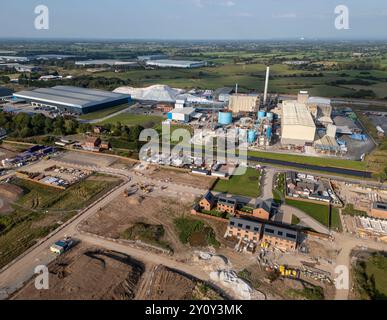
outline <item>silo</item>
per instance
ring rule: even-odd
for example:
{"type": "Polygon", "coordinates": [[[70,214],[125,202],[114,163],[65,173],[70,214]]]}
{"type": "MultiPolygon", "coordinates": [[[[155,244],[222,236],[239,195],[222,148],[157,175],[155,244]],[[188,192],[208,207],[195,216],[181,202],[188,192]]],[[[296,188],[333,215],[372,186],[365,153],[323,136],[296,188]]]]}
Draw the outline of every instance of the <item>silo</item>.
{"type": "Polygon", "coordinates": [[[253,143],[255,142],[257,138],[257,134],[255,130],[249,130],[248,133],[248,143],[253,143]]]}
{"type": "Polygon", "coordinates": [[[218,123],[222,125],[228,125],[232,124],[233,119],[232,117],[232,113],[230,112],[219,112],[218,119],[218,123]]]}
{"type": "Polygon", "coordinates": [[[268,140],[270,140],[272,136],[272,127],[268,127],[266,130],[266,135],[268,140]]]}
{"type": "Polygon", "coordinates": [[[261,120],[265,118],[266,116],[266,112],[264,111],[259,111],[258,114],[258,120],[261,120]]]}

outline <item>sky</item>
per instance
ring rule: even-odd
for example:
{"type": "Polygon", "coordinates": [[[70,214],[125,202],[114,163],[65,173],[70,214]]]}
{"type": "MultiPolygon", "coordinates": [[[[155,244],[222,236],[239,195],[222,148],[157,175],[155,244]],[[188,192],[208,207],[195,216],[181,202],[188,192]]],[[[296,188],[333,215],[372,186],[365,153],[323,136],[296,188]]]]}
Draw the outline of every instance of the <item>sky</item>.
{"type": "Polygon", "coordinates": [[[108,39],[193,39],[208,40],[239,39],[243,40],[290,39],[298,38],[315,39],[387,39],[387,0],[382,0],[0,0],[0,38],[65,38],[108,39]],[[33,24],[37,16],[34,11],[37,5],[46,5],[49,10],[49,30],[37,30],[33,24]],[[339,5],[346,5],[349,10],[349,30],[339,30],[335,29],[335,8],[339,5]]]}

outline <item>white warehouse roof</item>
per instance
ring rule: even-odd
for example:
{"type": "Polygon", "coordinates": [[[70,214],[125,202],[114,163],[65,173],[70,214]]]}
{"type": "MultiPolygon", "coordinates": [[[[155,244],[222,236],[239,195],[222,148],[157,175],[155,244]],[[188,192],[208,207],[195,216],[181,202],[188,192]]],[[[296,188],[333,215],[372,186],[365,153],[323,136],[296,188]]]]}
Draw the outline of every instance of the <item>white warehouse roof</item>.
{"type": "Polygon", "coordinates": [[[294,101],[283,101],[282,108],[282,125],[291,126],[291,125],[298,126],[316,127],[314,121],[310,112],[305,104],[294,101]]]}

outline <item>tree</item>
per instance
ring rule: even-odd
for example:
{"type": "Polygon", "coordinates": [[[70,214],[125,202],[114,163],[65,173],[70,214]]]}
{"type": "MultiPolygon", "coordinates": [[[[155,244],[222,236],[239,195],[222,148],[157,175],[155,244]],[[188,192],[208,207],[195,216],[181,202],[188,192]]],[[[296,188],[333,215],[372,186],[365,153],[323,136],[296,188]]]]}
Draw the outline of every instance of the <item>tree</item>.
{"type": "Polygon", "coordinates": [[[66,121],[65,119],[64,125],[65,133],[67,134],[71,134],[75,133],[78,127],[78,122],[72,119],[67,119],[66,121]]]}

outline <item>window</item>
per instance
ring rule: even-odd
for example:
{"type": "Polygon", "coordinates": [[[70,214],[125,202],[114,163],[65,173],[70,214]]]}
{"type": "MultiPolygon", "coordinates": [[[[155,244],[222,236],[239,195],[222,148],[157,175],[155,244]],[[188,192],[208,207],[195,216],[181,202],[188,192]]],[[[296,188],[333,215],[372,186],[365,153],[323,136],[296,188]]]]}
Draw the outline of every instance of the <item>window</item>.
{"type": "Polygon", "coordinates": [[[251,230],[251,226],[250,225],[246,225],[246,229],[249,230],[251,230]]]}
{"type": "Polygon", "coordinates": [[[231,221],[230,224],[232,226],[236,225],[235,224],[235,222],[231,221]]]}
{"type": "Polygon", "coordinates": [[[257,226],[256,228],[255,226],[254,231],[259,232],[259,228],[257,226]]]}
{"type": "Polygon", "coordinates": [[[287,233],[286,236],[287,237],[291,239],[296,239],[297,238],[296,235],[287,233]]]}
{"type": "Polygon", "coordinates": [[[265,232],[267,233],[274,234],[274,230],[273,229],[265,228],[265,232]]]}
{"type": "Polygon", "coordinates": [[[238,227],[241,228],[243,227],[243,224],[238,224],[238,227]]]}
{"type": "Polygon", "coordinates": [[[278,236],[283,236],[283,232],[282,231],[278,231],[278,236]]]}

